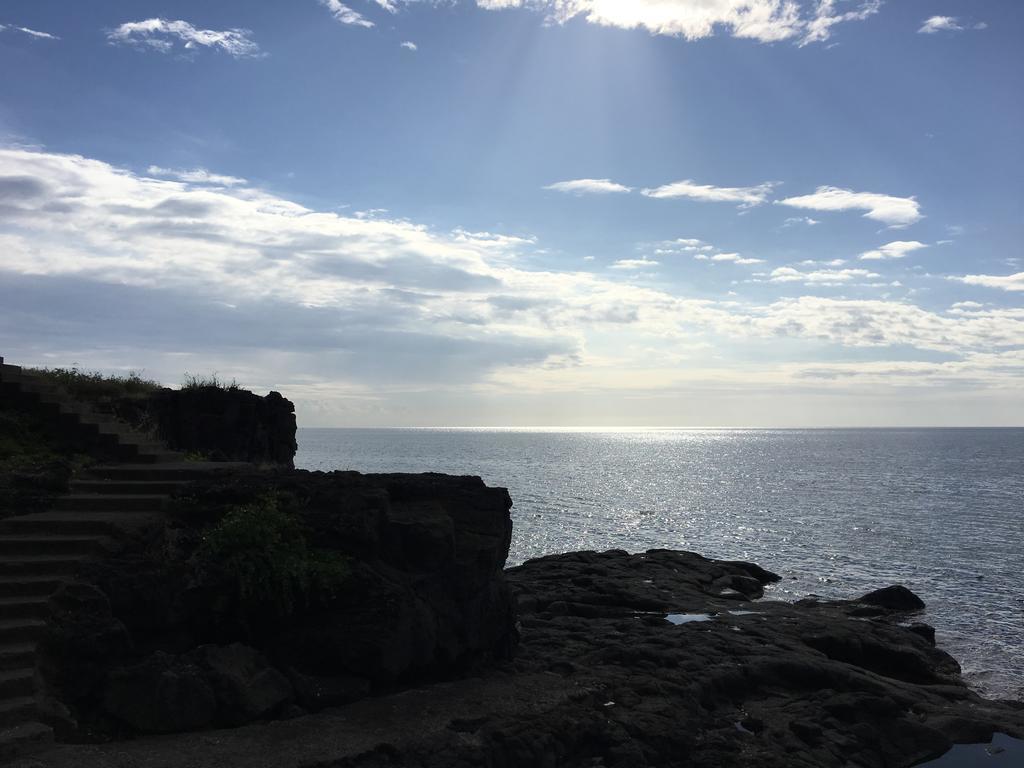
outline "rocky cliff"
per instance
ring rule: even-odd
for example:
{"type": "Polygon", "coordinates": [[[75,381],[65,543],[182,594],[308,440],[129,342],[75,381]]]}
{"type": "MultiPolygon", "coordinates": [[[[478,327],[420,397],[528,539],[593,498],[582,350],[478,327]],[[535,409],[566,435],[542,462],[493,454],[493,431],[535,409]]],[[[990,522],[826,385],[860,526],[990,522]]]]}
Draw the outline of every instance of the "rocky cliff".
{"type": "Polygon", "coordinates": [[[243,461],[292,467],[296,448],[296,421],[293,403],[276,392],[261,396],[237,387],[196,386],[179,389],[162,388],[143,397],[120,398],[109,403],[110,409],[127,422],[147,427],[171,449],[195,453],[217,460],[243,461]]]}

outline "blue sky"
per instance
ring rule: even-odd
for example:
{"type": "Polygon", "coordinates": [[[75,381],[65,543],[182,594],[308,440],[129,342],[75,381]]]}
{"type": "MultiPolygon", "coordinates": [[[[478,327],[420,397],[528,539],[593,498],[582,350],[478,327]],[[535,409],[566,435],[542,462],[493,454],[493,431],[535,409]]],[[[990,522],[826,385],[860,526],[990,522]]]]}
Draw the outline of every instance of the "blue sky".
{"type": "Polygon", "coordinates": [[[143,371],[172,385],[186,372],[216,372],[258,389],[278,388],[296,400],[304,425],[535,425],[776,426],[1024,423],[1023,104],[1022,6],[1013,0],[629,0],[299,0],[291,3],[6,1],[0,10],[0,315],[0,350],[14,362],[143,371]]]}

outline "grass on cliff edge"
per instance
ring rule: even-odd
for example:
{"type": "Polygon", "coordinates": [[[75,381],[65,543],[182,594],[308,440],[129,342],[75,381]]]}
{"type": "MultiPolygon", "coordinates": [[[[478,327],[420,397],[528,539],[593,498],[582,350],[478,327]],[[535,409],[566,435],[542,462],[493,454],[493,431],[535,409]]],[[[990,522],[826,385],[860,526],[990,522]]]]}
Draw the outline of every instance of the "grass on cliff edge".
{"type": "Polygon", "coordinates": [[[98,371],[89,371],[73,366],[69,368],[27,368],[26,372],[43,380],[76,399],[91,401],[137,397],[144,397],[161,388],[160,383],[143,377],[140,372],[133,371],[120,375],[104,374],[98,371]]]}
{"type": "Polygon", "coordinates": [[[229,391],[235,391],[241,389],[241,387],[234,378],[229,382],[220,378],[218,374],[215,372],[208,375],[185,374],[181,388],[184,390],[196,389],[213,388],[229,391]]]}
{"type": "MultiPolygon", "coordinates": [[[[26,372],[41,379],[76,399],[91,401],[116,400],[124,398],[143,398],[162,388],[159,382],[144,377],[141,372],[131,371],[124,374],[110,374],[82,369],[74,365],[69,368],[58,367],[50,368],[25,368],[26,372]]],[[[225,381],[215,372],[208,375],[186,373],[182,381],[181,389],[186,390],[210,388],[232,391],[242,389],[236,380],[225,381]]]]}

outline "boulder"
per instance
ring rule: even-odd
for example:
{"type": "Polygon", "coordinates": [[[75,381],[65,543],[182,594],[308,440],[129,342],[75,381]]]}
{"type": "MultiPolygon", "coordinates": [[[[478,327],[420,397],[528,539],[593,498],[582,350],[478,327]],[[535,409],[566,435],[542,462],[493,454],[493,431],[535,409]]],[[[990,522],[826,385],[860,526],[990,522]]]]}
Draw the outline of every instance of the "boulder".
{"type": "Polygon", "coordinates": [[[46,631],[40,643],[40,667],[50,686],[63,702],[71,702],[91,697],[98,693],[111,666],[121,663],[133,650],[132,640],[124,624],[113,615],[110,602],[104,593],[92,585],[76,582],[62,584],[49,600],[49,618],[46,631]]]}
{"type": "Polygon", "coordinates": [[[896,611],[917,611],[925,608],[925,603],[916,595],[904,586],[897,584],[871,592],[859,598],[857,602],[896,611]]]}
{"type": "Polygon", "coordinates": [[[292,687],[287,677],[271,666],[258,651],[239,642],[226,646],[202,646],[191,655],[206,672],[217,700],[217,720],[223,724],[236,725],[272,716],[292,701],[292,687]]]}

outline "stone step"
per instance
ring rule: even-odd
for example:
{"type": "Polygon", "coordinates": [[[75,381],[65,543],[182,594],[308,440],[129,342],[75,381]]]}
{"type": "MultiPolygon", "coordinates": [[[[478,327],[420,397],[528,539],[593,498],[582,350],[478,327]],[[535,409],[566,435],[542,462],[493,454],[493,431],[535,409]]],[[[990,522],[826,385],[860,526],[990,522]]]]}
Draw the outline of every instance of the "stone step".
{"type": "Polygon", "coordinates": [[[29,721],[0,730],[0,758],[19,755],[20,750],[34,748],[34,744],[43,744],[54,741],[54,733],[51,727],[39,722],[29,721]]]}
{"type": "Polygon", "coordinates": [[[36,655],[36,644],[29,642],[7,642],[0,645],[0,669],[7,670],[34,666],[36,655]]]}
{"type": "Polygon", "coordinates": [[[119,494],[70,494],[55,499],[52,508],[56,511],[74,510],[81,511],[157,511],[162,508],[168,496],[156,494],[139,495],[119,494]]]}
{"type": "Polygon", "coordinates": [[[4,671],[0,671],[0,698],[14,698],[33,695],[35,691],[35,681],[34,666],[4,671]]]}
{"type": "Polygon", "coordinates": [[[75,480],[70,484],[72,492],[77,494],[130,495],[171,495],[187,486],[188,480],[75,480]]]}
{"type": "Polygon", "coordinates": [[[0,554],[0,578],[16,579],[24,577],[59,578],[68,576],[76,572],[84,560],[88,559],[88,555],[78,554],[38,555],[0,554]]]}
{"type": "Polygon", "coordinates": [[[37,640],[45,633],[47,626],[45,620],[26,618],[24,619],[0,619],[0,644],[14,644],[37,640]]]}
{"type": "Polygon", "coordinates": [[[49,612],[47,596],[32,596],[10,597],[0,598],[0,615],[9,620],[28,618],[38,618],[45,617],[49,612]]]}
{"type": "Polygon", "coordinates": [[[21,535],[4,533],[0,535],[0,555],[19,556],[44,555],[91,555],[99,552],[103,549],[104,537],[100,536],[70,535],[21,535]]]}
{"type": "Polygon", "coordinates": [[[34,697],[28,696],[0,700],[0,727],[8,727],[23,724],[34,720],[38,713],[38,707],[34,697]]]}
{"type": "Polygon", "coordinates": [[[0,598],[9,597],[23,597],[39,595],[47,596],[53,593],[66,580],[60,577],[50,576],[0,576],[0,598]]]}
{"type": "Polygon", "coordinates": [[[91,477],[101,479],[139,481],[155,481],[159,480],[188,481],[208,477],[210,473],[249,468],[254,465],[243,462],[193,462],[179,461],[154,465],[122,464],[91,467],[88,472],[91,477]]]}
{"type": "Polygon", "coordinates": [[[18,516],[0,521],[0,534],[30,535],[44,537],[49,535],[68,536],[81,536],[113,534],[122,531],[136,530],[159,519],[159,513],[153,510],[83,511],[71,511],[66,510],[18,516]]]}

